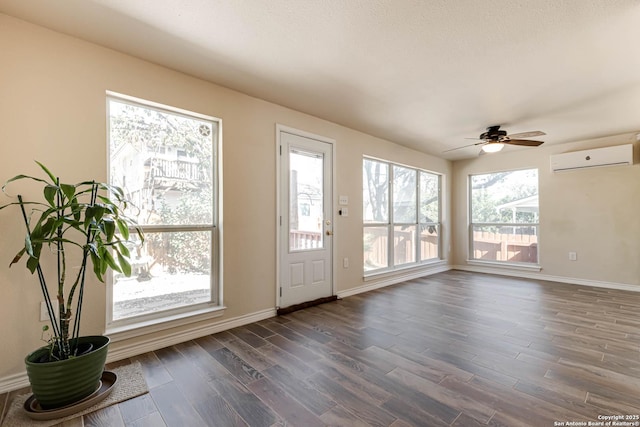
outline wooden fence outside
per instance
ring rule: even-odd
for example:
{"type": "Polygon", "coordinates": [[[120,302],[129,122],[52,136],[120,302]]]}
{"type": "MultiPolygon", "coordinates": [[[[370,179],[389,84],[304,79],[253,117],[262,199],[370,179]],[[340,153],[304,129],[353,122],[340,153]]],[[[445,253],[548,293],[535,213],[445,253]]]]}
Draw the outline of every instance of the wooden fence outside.
{"type": "MultiPolygon", "coordinates": [[[[374,229],[369,230],[370,235],[374,236],[367,244],[364,252],[365,260],[365,269],[370,265],[372,270],[377,266],[386,266],[388,257],[388,234],[386,228],[380,230],[376,229],[374,234],[370,232],[374,229]]],[[[395,231],[393,243],[394,247],[394,265],[398,265],[409,262],[414,262],[416,257],[414,235],[413,231],[395,231]]],[[[420,234],[420,251],[422,260],[439,258],[439,238],[437,234],[428,232],[427,229],[420,234]]]]}
{"type": "Polygon", "coordinates": [[[496,261],[522,262],[529,263],[537,263],[538,259],[538,235],[533,235],[517,234],[497,233],[474,231],[472,244],[473,254],[473,259],[496,261]]]}

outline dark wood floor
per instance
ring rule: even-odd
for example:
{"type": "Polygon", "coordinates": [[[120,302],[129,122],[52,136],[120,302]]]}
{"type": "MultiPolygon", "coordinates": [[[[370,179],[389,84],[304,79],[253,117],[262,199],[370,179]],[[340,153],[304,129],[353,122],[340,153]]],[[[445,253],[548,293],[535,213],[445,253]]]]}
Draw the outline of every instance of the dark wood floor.
{"type": "Polygon", "coordinates": [[[466,426],[554,426],[554,422],[598,421],[598,415],[640,415],[640,293],[626,292],[455,271],[451,271],[340,300],[191,341],[136,357],[143,365],[150,393],[84,417],[84,426],[304,426],[466,426]]]}

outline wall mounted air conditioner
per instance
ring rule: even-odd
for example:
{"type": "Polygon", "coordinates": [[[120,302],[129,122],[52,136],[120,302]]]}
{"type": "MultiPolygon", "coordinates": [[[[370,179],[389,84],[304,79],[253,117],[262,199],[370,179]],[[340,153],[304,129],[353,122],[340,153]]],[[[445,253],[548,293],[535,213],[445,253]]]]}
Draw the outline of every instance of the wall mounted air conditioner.
{"type": "Polygon", "coordinates": [[[616,146],[606,147],[552,155],[550,157],[551,170],[555,172],[618,165],[633,165],[633,144],[625,144],[616,146]]]}

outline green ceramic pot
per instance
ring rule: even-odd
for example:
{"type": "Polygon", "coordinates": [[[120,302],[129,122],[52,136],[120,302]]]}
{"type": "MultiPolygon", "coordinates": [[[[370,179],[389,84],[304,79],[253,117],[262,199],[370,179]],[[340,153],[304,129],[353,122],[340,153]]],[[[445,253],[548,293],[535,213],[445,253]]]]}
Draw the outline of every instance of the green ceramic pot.
{"type": "Polygon", "coordinates": [[[92,350],[84,354],[70,359],[50,362],[37,362],[41,357],[48,352],[48,347],[42,347],[28,355],[25,359],[26,367],[28,376],[34,396],[43,409],[54,409],[72,404],[90,395],[98,389],[106,360],[110,339],[105,336],[87,336],[78,338],[79,347],[92,344],[92,350]]]}

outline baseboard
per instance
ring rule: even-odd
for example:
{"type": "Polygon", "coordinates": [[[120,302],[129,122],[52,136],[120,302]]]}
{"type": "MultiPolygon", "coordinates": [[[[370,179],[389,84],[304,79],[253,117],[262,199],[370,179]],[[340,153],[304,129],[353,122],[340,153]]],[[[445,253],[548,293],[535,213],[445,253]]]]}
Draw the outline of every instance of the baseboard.
{"type": "Polygon", "coordinates": [[[276,316],[276,310],[273,308],[209,324],[197,326],[193,326],[179,332],[169,333],[165,333],[161,337],[137,338],[132,344],[111,346],[107,359],[107,363],[116,361],[135,356],[187,341],[259,321],[276,316]]]}
{"type": "Polygon", "coordinates": [[[536,272],[530,272],[512,269],[507,270],[499,268],[467,265],[455,265],[450,269],[464,271],[502,275],[523,278],[548,281],[594,287],[621,290],[627,291],[640,292],[640,285],[635,285],[622,283],[599,281],[587,279],[576,278],[561,276],[548,275],[536,272]]]}
{"type": "Polygon", "coordinates": [[[451,265],[443,264],[422,269],[418,269],[405,272],[401,272],[391,275],[378,278],[369,279],[367,284],[343,291],[339,291],[337,294],[338,298],[343,298],[393,285],[406,281],[447,271],[452,269],[451,265]]]}
{"type": "MultiPolygon", "coordinates": [[[[217,322],[210,324],[195,326],[173,333],[166,333],[158,337],[157,334],[148,338],[140,337],[127,344],[120,342],[111,344],[107,358],[107,363],[116,361],[135,356],[201,337],[270,318],[276,316],[276,310],[273,308],[217,322]]],[[[0,394],[30,386],[26,371],[19,373],[10,375],[0,379],[0,394]]]]}

